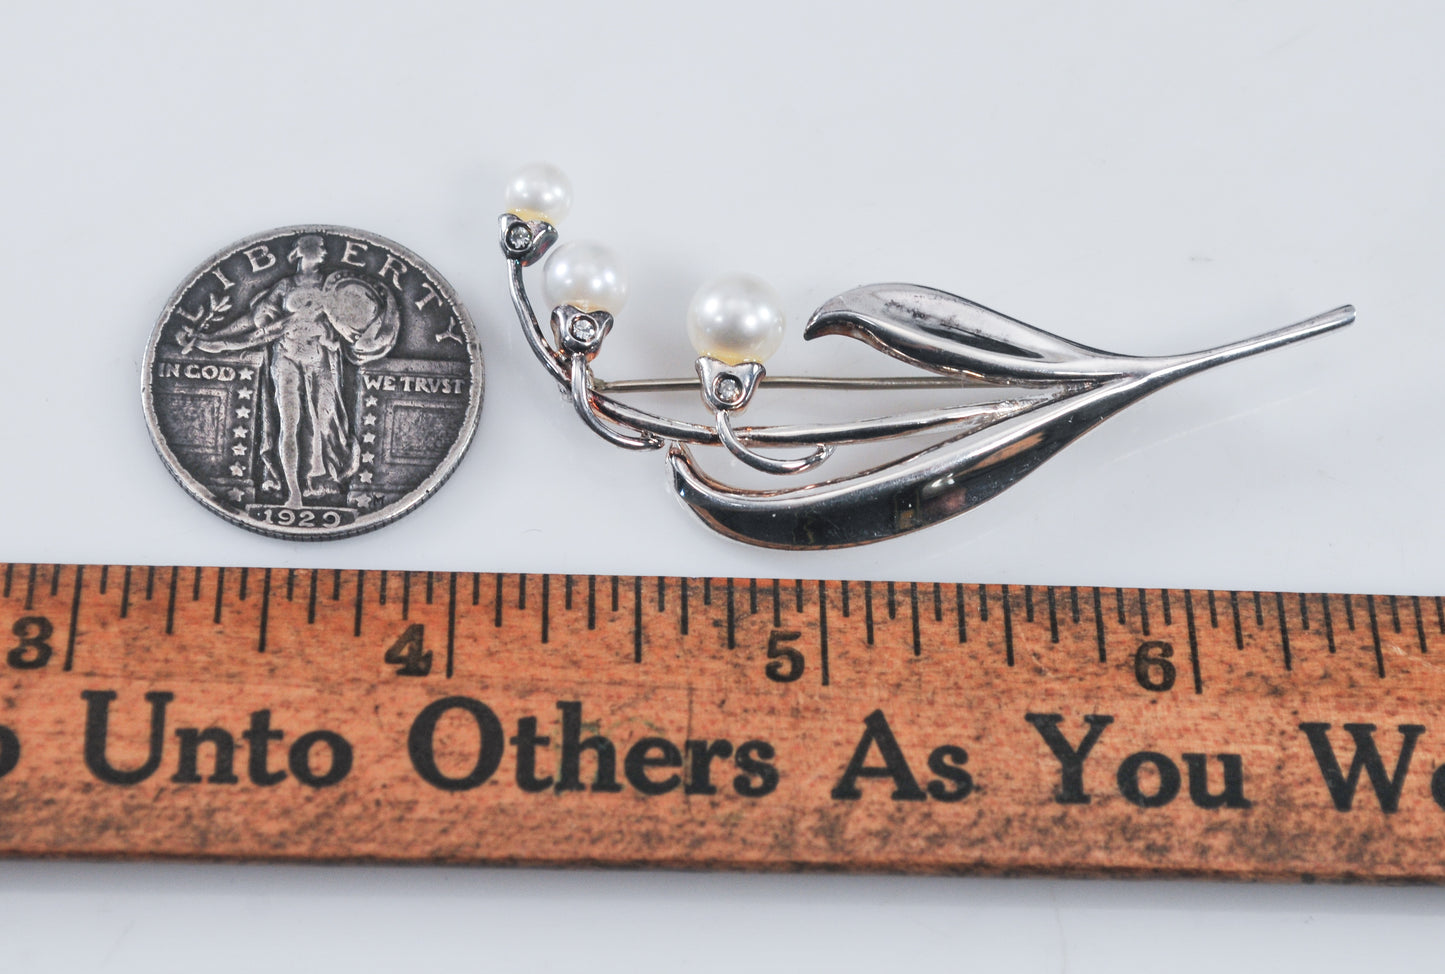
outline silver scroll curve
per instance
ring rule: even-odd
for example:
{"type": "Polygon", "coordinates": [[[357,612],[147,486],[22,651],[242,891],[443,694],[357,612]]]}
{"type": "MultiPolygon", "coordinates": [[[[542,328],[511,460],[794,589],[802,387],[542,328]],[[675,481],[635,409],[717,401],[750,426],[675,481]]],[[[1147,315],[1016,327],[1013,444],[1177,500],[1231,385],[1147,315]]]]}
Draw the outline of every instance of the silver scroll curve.
{"type": "Polygon", "coordinates": [[[1354,307],[1346,305],[1267,334],[1200,352],[1159,358],[1122,355],[1077,344],[947,292],[911,284],[878,284],[852,289],[825,302],[812,316],[804,332],[806,339],[844,334],[939,378],[843,380],[766,376],[761,386],[856,388],[1000,388],[1006,395],[988,402],[833,424],[721,427],[671,419],[620,402],[617,393],[699,388],[687,380],[601,381],[591,375],[592,345],[585,361],[554,331],[555,344],[540,326],[527,297],[522,273],[556,237],[549,224],[502,216],[502,248],[509,261],[512,298],[526,336],[536,355],[600,436],[638,450],[666,446],[674,491],[703,523],[726,536],[754,545],[791,550],[841,548],[899,536],[956,516],[999,494],[1113,413],[1186,376],[1348,325],[1355,320],[1354,307]],[[692,456],[696,446],[825,448],[837,444],[889,440],[923,433],[945,434],[945,440],[861,472],[797,486],[757,489],[731,486],[701,471],[692,456]],[[520,224],[540,243],[535,250],[517,247],[520,224]]]}

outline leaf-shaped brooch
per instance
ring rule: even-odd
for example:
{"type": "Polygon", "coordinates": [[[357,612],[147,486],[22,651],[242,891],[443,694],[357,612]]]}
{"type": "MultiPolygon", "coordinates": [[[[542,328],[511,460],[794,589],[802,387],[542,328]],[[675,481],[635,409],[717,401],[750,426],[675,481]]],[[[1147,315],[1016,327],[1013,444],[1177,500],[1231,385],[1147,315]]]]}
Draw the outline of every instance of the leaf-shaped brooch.
{"type": "Polygon", "coordinates": [[[846,335],[930,374],[926,377],[863,379],[768,376],[762,363],[781,341],[784,319],[777,296],[764,282],[743,274],[720,278],[701,288],[688,310],[688,330],[699,356],[694,379],[602,381],[590,367],[626,298],[626,287],[611,253],[595,243],[556,244],[556,224],[571,206],[567,177],[549,165],[533,164],[510,181],[500,227],[514,306],[531,348],[592,430],[625,449],[666,450],[677,495],[708,527],[737,540],[777,549],[822,549],[869,543],[911,532],[964,512],[997,495],[1116,411],[1187,375],[1347,325],[1356,317],[1347,305],[1276,331],[1201,352],[1156,358],[1122,355],[1077,344],[945,291],[909,284],[879,284],[855,288],[825,302],[811,317],[803,336],[846,335]],[[763,385],[773,388],[851,389],[908,388],[995,389],[1000,395],[986,401],[847,422],[736,427],[733,423],[763,385]],[[720,446],[753,469],[790,477],[816,470],[842,445],[931,435],[929,445],[857,472],[769,489],[731,486],[700,470],[692,453],[695,446],[720,446]],[[618,395],[673,390],[698,391],[714,422],[694,423],[649,412],[623,402],[618,395]],[[526,292],[523,269],[545,258],[544,293],[552,307],[549,335],[540,325],[526,292]],[[804,455],[781,458],[759,450],[801,450],[804,455]]]}

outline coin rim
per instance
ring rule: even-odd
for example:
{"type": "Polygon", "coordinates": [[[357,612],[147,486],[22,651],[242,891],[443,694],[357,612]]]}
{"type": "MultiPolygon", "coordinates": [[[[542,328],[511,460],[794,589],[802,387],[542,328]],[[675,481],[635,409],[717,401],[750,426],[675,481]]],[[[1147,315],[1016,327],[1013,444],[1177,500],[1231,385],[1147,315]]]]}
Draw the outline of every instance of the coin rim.
{"type": "Polygon", "coordinates": [[[168,471],[181,487],[206,509],[232,523],[262,535],[287,540],[335,540],[373,531],[407,514],[431,497],[450,477],[469,448],[476,432],[485,388],[484,362],[476,330],[469,313],[448,281],[426,260],[389,238],[361,229],[329,224],[310,223],[285,226],[252,234],[214,252],[186,275],[167,300],[149,338],[142,365],[141,401],[152,442],[168,471]],[[310,232],[354,237],[390,249],[421,271],[456,312],[471,359],[471,392],[462,430],[446,455],[421,485],[381,511],[361,513],[353,523],[335,528],[297,528],[265,523],[238,515],[218,505],[213,494],[180,463],[161,434],[153,401],[153,382],[155,354],[165,328],[185,294],[220,261],[241,252],[246,246],[287,235],[298,235],[310,232]]]}

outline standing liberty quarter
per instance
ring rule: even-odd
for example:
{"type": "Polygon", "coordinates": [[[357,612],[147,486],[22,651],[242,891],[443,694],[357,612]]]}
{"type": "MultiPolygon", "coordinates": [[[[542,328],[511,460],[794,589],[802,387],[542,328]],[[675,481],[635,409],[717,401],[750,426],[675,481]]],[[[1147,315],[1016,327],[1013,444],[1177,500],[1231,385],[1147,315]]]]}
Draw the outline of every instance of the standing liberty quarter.
{"type": "Polygon", "coordinates": [[[342,227],[311,225],[278,229],[247,238],[217,253],[193,272],[170,298],[152,333],[144,364],[143,405],[156,448],[178,482],[198,501],[228,520],[271,536],[311,540],[345,537],[382,526],[414,509],[446,480],[468,447],[477,423],[483,389],[483,363],[474,327],[452,289],[431,266],[407,249],[374,234],[342,227]]]}

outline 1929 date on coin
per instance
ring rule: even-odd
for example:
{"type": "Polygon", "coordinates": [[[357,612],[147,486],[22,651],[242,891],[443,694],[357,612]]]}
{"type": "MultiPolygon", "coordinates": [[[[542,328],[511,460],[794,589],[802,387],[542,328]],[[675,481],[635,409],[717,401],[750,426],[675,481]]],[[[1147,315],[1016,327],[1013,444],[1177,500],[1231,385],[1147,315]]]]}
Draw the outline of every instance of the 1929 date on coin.
{"type": "Polygon", "coordinates": [[[483,389],[483,363],[473,324],[449,285],[427,263],[402,246],[370,233],[333,226],[297,226],[260,233],[223,250],[198,267],[170,298],[153,332],[144,365],[143,405],[158,451],[180,484],[216,514],[263,533],[305,540],[341,537],[376,528],[412,510],[440,486],[461,458],[475,431],[483,389]]]}

